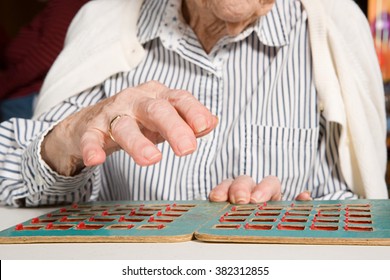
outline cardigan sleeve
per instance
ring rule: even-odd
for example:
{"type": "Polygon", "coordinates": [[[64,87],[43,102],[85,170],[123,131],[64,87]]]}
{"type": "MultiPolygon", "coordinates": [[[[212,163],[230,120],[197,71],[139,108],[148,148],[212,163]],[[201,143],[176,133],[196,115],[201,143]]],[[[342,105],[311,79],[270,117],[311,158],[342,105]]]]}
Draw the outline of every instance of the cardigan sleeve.
{"type": "Polygon", "coordinates": [[[65,42],[65,47],[54,63],[45,80],[40,93],[34,113],[35,118],[64,100],[98,84],[114,74],[132,69],[143,59],[145,52],[137,37],[137,27],[138,13],[143,0],[101,0],[99,1],[91,1],[82,8],[71,23],[65,42]]]}
{"type": "Polygon", "coordinates": [[[313,60],[314,78],[320,101],[324,109],[324,114],[327,119],[341,125],[341,133],[339,147],[340,163],[342,172],[346,182],[356,194],[364,198],[388,198],[388,194],[385,180],[386,166],[386,124],[383,82],[374,48],[373,39],[369,29],[368,22],[358,6],[351,0],[301,0],[308,14],[309,29],[313,60]]]}

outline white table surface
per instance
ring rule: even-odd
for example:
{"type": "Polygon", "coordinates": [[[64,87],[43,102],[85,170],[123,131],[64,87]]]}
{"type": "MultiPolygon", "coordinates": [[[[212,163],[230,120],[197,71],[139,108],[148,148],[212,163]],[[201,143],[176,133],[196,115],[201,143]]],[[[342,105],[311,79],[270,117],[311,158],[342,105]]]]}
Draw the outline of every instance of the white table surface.
{"type": "MultiPolygon", "coordinates": [[[[250,260],[284,260],[288,259],[305,260],[377,260],[390,260],[390,246],[354,246],[348,245],[344,246],[336,245],[288,245],[266,244],[229,244],[209,243],[194,241],[177,243],[80,243],[46,244],[0,244],[0,260],[7,260],[49,259],[58,260],[101,260],[105,259],[122,260],[147,260],[155,259],[178,260],[198,260],[202,259],[219,260],[245,259],[250,260]]],[[[0,207],[0,230],[6,229],[17,224],[51,211],[56,208],[21,209],[8,207],[0,207]]]]}

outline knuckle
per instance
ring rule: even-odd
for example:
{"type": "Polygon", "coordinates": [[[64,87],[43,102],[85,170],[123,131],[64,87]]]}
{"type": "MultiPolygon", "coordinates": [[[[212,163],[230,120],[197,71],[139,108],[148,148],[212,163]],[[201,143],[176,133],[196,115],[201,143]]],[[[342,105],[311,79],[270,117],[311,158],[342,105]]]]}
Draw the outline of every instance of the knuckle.
{"type": "Polygon", "coordinates": [[[178,139],[192,137],[192,136],[195,137],[190,127],[181,121],[175,121],[177,122],[173,122],[168,126],[167,127],[166,135],[167,139],[178,139]]]}
{"type": "Polygon", "coordinates": [[[89,128],[83,133],[80,139],[80,146],[85,147],[89,145],[90,144],[97,144],[101,146],[103,146],[104,138],[101,131],[97,129],[91,128],[89,128]]]}
{"type": "Polygon", "coordinates": [[[187,105],[187,106],[194,105],[200,105],[200,102],[189,92],[184,90],[176,89],[171,89],[167,91],[166,92],[162,97],[166,99],[172,104],[176,106],[180,106],[187,105]]]}
{"type": "Polygon", "coordinates": [[[172,107],[169,103],[169,102],[163,99],[152,99],[151,101],[150,99],[146,107],[146,112],[147,114],[152,116],[155,115],[159,115],[166,114],[170,111],[172,107]]]}
{"type": "Polygon", "coordinates": [[[190,92],[181,90],[175,90],[170,94],[169,99],[172,102],[174,102],[179,105],[183,104],[194,105],[200,105],[199,101],[193,96],[190,92]]]}
{"type": "Polygon", "coordinates": [[[165,85],[161,83],[160,82],[155,80],[150,80],[152,81],[149,81],[143,84],[143,85],[147,86],[145,85],[152,87],[165,87],[165,85]]]}
{"type": "Polygon", "coordinates": [[[150,80],[152,81],[148,81],[138,86],[137,88],[147,91],[157,91],[159,92],[163,90],[165,90],[168,88],[165,85],[155,80],[150,80]]]}
{"type": "Polygon", "coordinates": [[[195,97],[188,91],[179,89],[174,89],[170,91],[170,95],[174,97],[179,97],[185,99],[192,99],[190,100],[194,99],[195,101],[195,97]]]}
{"type": "Polygon", "coordinates": [[[263,179],[265,180],[270,184],[276,185],[280,185],[281,184],[279,179],[275,176],[271,175],[267,176],[263,179]]]}
{"type": "Polygon", "coordinates": [[[248,175],[242,175],[238,177],[237,176],[237,181],[242,185],[247,186],[251,186],[255,183],[254,182],[253,178],[248,175]]]}

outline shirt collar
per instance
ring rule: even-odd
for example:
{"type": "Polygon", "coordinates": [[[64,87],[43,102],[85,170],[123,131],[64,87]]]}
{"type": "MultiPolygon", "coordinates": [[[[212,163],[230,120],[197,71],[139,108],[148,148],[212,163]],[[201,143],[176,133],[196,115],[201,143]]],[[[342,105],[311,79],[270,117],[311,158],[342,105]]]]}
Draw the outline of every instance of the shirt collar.
{"type": "MultiPolygon", "coordinates": [[[[169,24],[179,33],[184,32],[185,26],[180,12],[181,6],[181,0],[144,0],[138,21],[138,38],[142,44],[157,38],[169,24]]],[[[276,0],[274,6],[271,11],[264,16],[260,17],[257,21],[246,29],[240,34],[229,40],[239,41],[249,36],[252,32],[256,33],[259,39],[264,45],[278,47],[288,44],[288,38],[291,28],[298,19],[296,14],[287,21],[286,17],[290,15],[289,10],[290,5],[300,1],[292,1],[276,0]]]]}
{"type": "Polygon", "coordinates": [[[176,14],[178,14],[181,6],[181,0],[144,0],[140,11],[140,15],[138,21],[138,38],[141,44],[143,44],[155,39],[160,36],[163,27],[167,28],[168,16],[168,6],[173,10],[173,4],[176,8],[176,14]]]}
{"type": "Polygon", "coordinates": [[[255,24],[254,29],[258,36],[260,41],[265,45],[273,47],[279,47],[288,44],[288,35],[289,33],[285,17],[283,11],[283,7],[285,3],[290,1],[277,0],[274,5],[270,12],[269,12],[264,16],[260,17],[255,24]]]}

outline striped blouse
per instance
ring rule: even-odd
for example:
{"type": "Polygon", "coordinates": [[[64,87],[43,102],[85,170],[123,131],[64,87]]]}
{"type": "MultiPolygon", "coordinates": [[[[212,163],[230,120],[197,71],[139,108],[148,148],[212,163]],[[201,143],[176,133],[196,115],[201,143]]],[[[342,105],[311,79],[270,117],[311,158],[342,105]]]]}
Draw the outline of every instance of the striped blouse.
{"type": "Polygon", "coordinates": [[[115,74],[102,83],[56,106],[37,120],[13,119],[1,124],[0,131],[0,199],[3,204],[31,206],[93,200],[180,200],[207,199],[211,189],[223,180],[241,175],[248,175],[258,182],[267,175],[276,175],[282,182],[283,199],[292,199],[301,192],[308,189],[316,199],[339,199],[356,198],[346,184],[340,170],[338,148],[340,129],[338,125],[327,121],[322,115],[313,80],[311,55],[308,39],[307,16],[299,0],[277,0],[273,9],[237,36],[227,36],[220,40],[208,55],[203,49],[192,30],[184,23],[180,11],[180,0],[145,0],[141,9],[138,25],[138,37],[148,53],[140,64],[129,72],[115,74]],[[184,89],[190,92],[214,114],[219,117],[219,126],[208,135],[198,139],[198,148],[193,154],[183,157],[177,157],[166,142],[158,145],[163,155],[161,162],[152,166],[144,167],[138,166],[123,150],[110,155],[104,164],[91,168],[84,168],[80,175],[72,177],[64,177],[51,170],[40,157],[40,145],[44,136],[58,121],[83,108],[111,96],[128,87],[133,87],[150,80],[156,80],[171,88],[184,89]]]}

